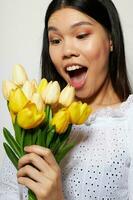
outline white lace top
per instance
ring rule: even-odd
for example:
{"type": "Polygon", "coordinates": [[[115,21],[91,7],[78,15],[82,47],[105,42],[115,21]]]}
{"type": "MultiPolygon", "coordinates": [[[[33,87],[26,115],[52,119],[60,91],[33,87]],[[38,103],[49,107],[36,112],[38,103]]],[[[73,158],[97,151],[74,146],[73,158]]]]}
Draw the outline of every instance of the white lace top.
{"type": "MultiPolygon", "coordinates": [[[[123,102],[119,107],[115,108],[110,108],[110,107],[99,110],[92,114],[84,125],[78,126],[73,127],[73,129],[71,137],[77,140],[77,144],[65,158],[61,164],[62,173],[63,189],[65,200],[133,200],[133,95],[130,95],[127,101],[123,102]]],[[[27,199],[27,190],[20,187],[19,188],[16,179],[16,173],[15,169],[9,160],[5,159],[2,170],[0,174],[0,200],[18,200],[23,189],[23,200],[27,199]]]]}

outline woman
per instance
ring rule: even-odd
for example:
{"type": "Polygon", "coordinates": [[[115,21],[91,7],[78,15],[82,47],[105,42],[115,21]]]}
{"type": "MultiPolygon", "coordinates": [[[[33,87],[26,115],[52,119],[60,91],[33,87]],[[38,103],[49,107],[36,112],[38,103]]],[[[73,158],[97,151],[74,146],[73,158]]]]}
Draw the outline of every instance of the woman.
{"type": "MultiPolygon", "coordinates": [[[[19,160],[19,170],[17,174],[17,179],[19,183],[31,189],[36,195],[38,200],[83,200],[87,199],[114,200],[133,200],[133,189],[131,186],[133,182],[133,156],[132,143],[133,139],[132,135],[133,129],[132,124],[133,102],[133,98],[127,76],[122,32],[118,14],[111,0],[53,0],[50,4],[46,13],[44,34],[42,56],[42,77],[46,77],[49,80],[58,80],[63,88],[66,83],[70,83],[76,89],[76,99],[88,103],[92,108],[93,112],[85,124],[73,128],[72,136],[76,138],[78,142],[77,146],[70,152],[59,166],[56,162],[51,152],[47,149],[37,146],[25,147],[27,154],[19,160]]],[[[4,181],[7,185],[4,174],[2,182],[1,199],[18,199],[16,188],[17,182],[13,181],[10,188],[4,188],[4,181]]],[[[14,174],[11,176],[15,178],[15,172],[9,172],[14,174]]]]}

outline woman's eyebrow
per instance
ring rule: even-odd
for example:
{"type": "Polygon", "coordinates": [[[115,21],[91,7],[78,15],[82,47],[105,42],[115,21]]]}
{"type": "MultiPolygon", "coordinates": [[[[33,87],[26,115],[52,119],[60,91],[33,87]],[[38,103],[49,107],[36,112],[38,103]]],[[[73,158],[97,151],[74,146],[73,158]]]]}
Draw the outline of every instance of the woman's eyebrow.
{"type": "Polygon", "coordinates": [[[49,26],[48,28],[48,32],[51,31],[58,31],[58,29],[57,28],[53,26],[49,26]]]}
{"type": "Polygon", "coordinates": [[[76,23],[72,25],[71,24],[71,28],[75,28],[75,27],[83,25],[87,25],[91,26],[94,25],[90,22],[86,21],[81,21],[76,23]]]}
{"type": "MultiPolygon", "coordinates": [[[[92,23],[87,21],[82,21],[78,22],[70,26],[70,28],[74,28],[79,26],[86,25],[92,26],[92,23]]],[[[48,32],[51,31],[58,31],[58,29],[57,28],[53,26],[49,26],[48,28],[48,32]]]]}

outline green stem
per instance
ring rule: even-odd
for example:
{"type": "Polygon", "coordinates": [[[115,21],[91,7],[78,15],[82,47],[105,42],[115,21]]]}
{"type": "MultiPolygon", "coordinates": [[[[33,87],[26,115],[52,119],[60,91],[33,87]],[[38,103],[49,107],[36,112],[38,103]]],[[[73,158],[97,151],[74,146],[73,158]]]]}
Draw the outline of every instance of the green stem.
{"type": "Polygon", "coordinates": [[[37,200],[36,196],[35,195],[32,191],[33,190],[28,189],[28,200],[37,200]]]}

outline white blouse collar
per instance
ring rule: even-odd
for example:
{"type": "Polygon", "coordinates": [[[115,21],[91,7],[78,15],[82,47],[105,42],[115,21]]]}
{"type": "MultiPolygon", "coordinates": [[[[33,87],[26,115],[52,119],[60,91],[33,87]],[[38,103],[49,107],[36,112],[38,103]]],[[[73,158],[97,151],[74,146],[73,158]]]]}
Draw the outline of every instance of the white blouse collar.
{"type": "Polygon", "coordinates": [[[115,118],[124,117],[124,116],[128,109],[130,109],[130,106],[133,105],[133,94],[129,95],[129,96],[126,101],[123,102],[116,107],[113,107],[109,106],[99,109],[90,115],[86,122],[84,123],[87,125],[89,125],[96,120],[97,117],[102,117],[106,118],[104,117],[109,118],[107,117],[111,118],[109,117],[115,118]]]}

